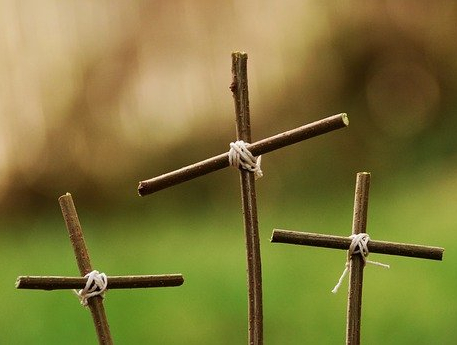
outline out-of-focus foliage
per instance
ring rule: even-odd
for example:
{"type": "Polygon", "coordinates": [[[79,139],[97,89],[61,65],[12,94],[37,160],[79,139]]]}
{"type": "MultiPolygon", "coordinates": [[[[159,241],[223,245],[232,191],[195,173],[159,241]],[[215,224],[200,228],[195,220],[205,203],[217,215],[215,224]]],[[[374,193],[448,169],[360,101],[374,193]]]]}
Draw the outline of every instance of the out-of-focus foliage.
{"type": "MultiPolygon", "coordinates": [[[[272,157],[273,165],[298,157],[281,178],[295,184],[317,175],[327,179],[336,172],[325,168],[330,160],[349,175],[360,169],[370,169],[384,175],[424,164],[439,164],[446,159],[455,158],[456,148],[453,129],[457,128],[457,117],[453,115],[457,90],[456,5],[447,1],[319,2],[290,1],[286,4],[260,1],[197,2],[121,1],[60,1],[20,2],[3,0],[0,4],[0,115],[0,197],[3,211],[47,205],[68,190],[85,196],[96,207],[106,200],[135,193],[136,182],[223,151],[234,137],[232,100],[228,87],[230,80],[230,52],[235,49],[248,51],[253,137],[260,138],[339,112],[349,112],[351,127],[344,135],[327,135],[318,146],[304,144],[299,150],[287,150],[272,157]]],[[[289,190],[273,180],[271,190],[289,190]]],[[[188,189],[206,187],[197,183],[188,189]]]]}

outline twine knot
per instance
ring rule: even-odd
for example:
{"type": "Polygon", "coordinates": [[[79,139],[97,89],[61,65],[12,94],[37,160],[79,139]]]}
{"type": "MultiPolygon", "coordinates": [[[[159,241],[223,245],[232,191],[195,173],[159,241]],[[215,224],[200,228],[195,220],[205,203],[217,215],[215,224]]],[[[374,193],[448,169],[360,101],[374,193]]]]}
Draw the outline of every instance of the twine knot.
{"type": "Polygon", "coordinates": [[[229,164],[237,168],[242,168],[249,171],[254,173],[255,179],[261,178],[263,175],[263,173],[260,166],[261,162],[261,156],[256,158],[252,154],[248,149],[245,142],[241,140],[230,143],[230,149],[228,154],[229,158],[229,164]]]}
{"type": "Polygon", "coordinates": [[[83,306],[87,306],[89,298],[96,296],[100,296],[104,299],[104,293],[107,288],[108,282],[107,277],[105,273],[100,273],[96,270],[94,270],[84,276],[87,280],[86,284],[84,288],[78,291],[74,290],[80,301],[83,306]]]}
{"type": "Polygon", "coordinates": [[[355,254],[360,254],[362,257],[365,266],[368,263],[386,268],[390,268],[389,265],[373,261],[367,260],[367,256],[369,255],[368,244],[370,238],[367,233],[360,233],[358,234],[354,234],[349,237],[352,241],[348,250],[347,255],[347,259],[345,264],[345,268],[338,282],[334,288],[333,287],[332,293],[336,293],[341,285],[343,280],[349,271],[351,257],[355,254]]]}

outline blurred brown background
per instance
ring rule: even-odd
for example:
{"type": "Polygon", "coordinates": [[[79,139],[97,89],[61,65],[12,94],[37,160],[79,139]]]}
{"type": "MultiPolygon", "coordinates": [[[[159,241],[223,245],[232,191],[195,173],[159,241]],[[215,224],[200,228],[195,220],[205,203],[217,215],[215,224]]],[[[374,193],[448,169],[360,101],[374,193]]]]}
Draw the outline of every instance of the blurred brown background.
{"type": "MultiPolygon", "coordinates": [[[[456,33],[457,9],[454,3],[446,1],[344,1],[288,1],[284,3],[259,1],[171,1],[77,1],[1,1],[0,16],[0,198],[2,213],[15,209],[21,213],[55,203],[56,197],[67,191],[76,193],[95,207],[133,195],[138,181],[224,151],[234,137],[233,106],[228,86],[230,82],[230,52],[235,49],[248,51],[253,136],[255,140],[340,112],[347,112],[351,120],[350,131],[343,136],[327,135],[320,149],[305,145],[300,151],[287,150],[264,163],[271,169],[287,168],[278,179],[306,184],[307,178],[329,178],[368,169],[383,177],[403,172],[414,174],[415,170],[455,161],[457,58],[456,33]],[[329,161],[341,171],[326,168],[329,161]]],[[[192,187],[211,195],[206,183],[197,182],[192,187]]],[[[272,192],[282,189],[278,181],[272,181],[272,192]]]]}

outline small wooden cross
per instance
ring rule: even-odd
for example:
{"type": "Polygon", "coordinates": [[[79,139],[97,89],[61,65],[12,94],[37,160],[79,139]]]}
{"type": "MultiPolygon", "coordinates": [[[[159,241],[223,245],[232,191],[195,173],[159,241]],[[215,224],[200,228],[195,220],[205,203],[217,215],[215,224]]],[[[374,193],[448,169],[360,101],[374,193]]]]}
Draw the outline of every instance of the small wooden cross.
{"type": "MultiPolygon", "coordinates": [[[[80,272],[82,276],[86,275],[93,270],[91,265],[89,256],[76,210],[71,196],[68,192],[67,194],[59,198],[59,202],[69,235],[74,251],[80,272]]],[[[107,277],[108,284],[106,289],[135,288],[164,287],[173,286],[179,286],[183,284],[184,280],[182,274],[174,274],[170,275],[153,275],[131,276],[111,276],[107,277]]],[[[45,290],[68,289],[84,289],[88,278],[80,277],[67,277],[45,276],[41,277],[33,276],[19,276],[16,283],[16,288],[21,289],[40,289],[45,290]]],[[[94,296],[87,299],[87,304],[91,312],[100,344],[107,345],[113,343],[101,296],[94,296]]]]}
{"type": "MultiPolygon", "coordinates": [[[[232,57],[232,83],[230,87],[234,98],[237,132],[237,139],[245,142],[248,149],[255,157],[340,128],[345,128],[348,124],[347,114],[339,114],[324,119],[250,144],[251,136],[247,73],[247,54],[243,52],[233,52],[232,57]]],[[[263,344],[262,290],[261,263],[254,175],[255,174],[244,169],[240,169],[240,174],[247,258],[249,313],[249,344],[263,344]]],[[[151,179],[140,182],[138,189],[139,195],[144,196],[155,192],[229,166],[229,154],[227,152],[222,154],[151,179]]]]}
{"type": "MultiPolygon", "coordinates": [[[[348,298],[347,313],[346,340],[346,344],[355,345],[360,344],[360,331],[361,313],[363,270],[365,265],[363,256],[360,254],[351,256],[349,267],[350,272],[348,298]]],[[[348,250],[352,242],[351,238],[345,237],[299,232],[275,229],[272,235],[271,242],[283,243],[348,250]]],[[[398,243],[369,240],[367,247],[369,252],[412,257],[436,260],[442,260],[444,248],[398,243]]],[[[369,188],[370,184],[370,173],[363,172],[357,174],[352,230],[353,235],[362,233],[366,233],[369,188]]]]}

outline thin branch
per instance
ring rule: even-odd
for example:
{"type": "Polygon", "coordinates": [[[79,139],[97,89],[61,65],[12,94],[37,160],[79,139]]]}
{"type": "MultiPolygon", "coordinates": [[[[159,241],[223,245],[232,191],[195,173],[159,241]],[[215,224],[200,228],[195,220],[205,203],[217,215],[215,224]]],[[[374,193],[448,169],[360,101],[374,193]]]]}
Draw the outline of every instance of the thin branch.
{"type": "MultiPolygon", "coordinates": [[[[184,280],[182,274],[175,274],[173,275],[150,275],[128,276],[109,276],[107,289],[124,289],[141,288],[164,287],[168,287],[179,286],[183,284],[184,280]]],[[[84,289],[87,279],[83,277],[44,276],[21,276],[17,278],[16,285],[16,289],[34,289],[47,290],[70,289],[84,289]]]]}
{"type": "MultiPolygon", "coordinates": [[[[351,238],[347,237],[313,233],[274,229],[272,235],[271,242],[278,243],[283,243],[300,245],[318,247],[322,247],[335,249],[348,250],[351,243],[351,238]]],[[[368,248],[370,253],[375,253],[411,257],[435,260],[442,260],[443,258],[444,249],[445,248],[412,244],[407,244],[392,242],[373,240],[371,239],[368,243],[368,248]]]]}
{"type": "MultiPolygon", "coordinates": [[[[344,113],[331,116],[300,127],[295,129],[284,132],[246,146],[254,156],[265,154],[276,150],[338,129],[347,127],[349,123],[348,116],[344,113]]],[[[227,167],[229,166],[228,153],[228,148],[226,152],[205,160],[159,176],[151,179],[139,182],[138,192],[141,197],[158,191],[207,174],[227,167]]]]}
{"type": "MultiPolygon", "coordinates": [[[[92,271],[89,255],[84,239],[77,213],[70,193],[69,193],[59,198],[59,202],[75,255],[81,275],[83,276],[92,271]]],[[[99,296],[95,296],[87,300],[90,309],[98,337],[99,343],[103,345],[111,345],[113,343],[108,323],[104,307],[102,301],[104,300],[99,296]]]]}
{"type": "MultiPolygon", "coordinates": [[[[352,255],[350,261],[350,271],[348,297],[347,312],[346,345],[360,345],[361,310],[362,300],[363,276],[363,272],[365,263],[361,255],[352,255]]],[[[363,172],[357,174],[353,216],[352,235],[366,233],[367,218],[370,182],[371,178],[370,173],[363,172]]]]}
{"type": "MultiPolygon", "coordinates": [[[[263,338],[262,283],[260,249],[258,223],[254,174],[244,169],[240,169],[240,176],[242,197],[244,224],[246,241],[248,281],[249,307],[249,344],[263,344],[263,338]]],[[[247,53],[236,52],[232,54],[232,72],[233,80],[230,88],[233,94],[237,128],[237,139],[246,142],[250,142],[251,138],[247,71],[247,53]]]]}

